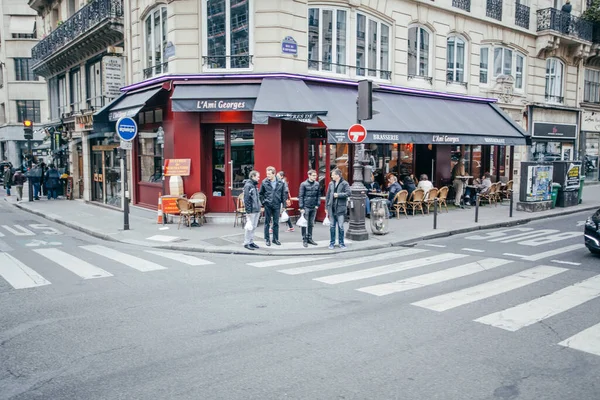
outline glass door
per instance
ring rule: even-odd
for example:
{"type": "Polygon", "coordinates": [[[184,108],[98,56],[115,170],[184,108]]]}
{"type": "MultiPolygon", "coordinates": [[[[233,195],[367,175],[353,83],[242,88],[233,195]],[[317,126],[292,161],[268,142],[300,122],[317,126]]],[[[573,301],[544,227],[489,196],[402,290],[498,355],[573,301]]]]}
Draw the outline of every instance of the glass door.
{"type": "Polygon", "coordinates": [[[104,202],[104,192],[103,188],[104,174],[103,151],[94,151],[92,154],[92,174],[93,180],[92,189],[92,201],[104,202]]]}

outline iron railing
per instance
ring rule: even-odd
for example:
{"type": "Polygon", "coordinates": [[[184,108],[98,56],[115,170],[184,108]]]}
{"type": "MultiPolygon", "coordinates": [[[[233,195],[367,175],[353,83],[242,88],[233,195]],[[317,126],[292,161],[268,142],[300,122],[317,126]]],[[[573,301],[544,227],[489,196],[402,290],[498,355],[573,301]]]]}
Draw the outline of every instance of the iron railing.
{"type": "Polygon", "coordinates": [[[502,12],[503,0],[487,0],[486,9],[486,16],[501,21],[502,19],[502,12]]]}
{"type": "Polygon", "coordinates": [[[143,70],[143,73],[144,79],[147,79],[160,74],[169,72],[168,71],[168,62],[158,64],[152,67],[147,68],[143,70]]]}
{"type": "Polygon", "coordinates": [[[97,25],[108,19],[123,18],[123,0],[93,0],[88,4],[82,8],[48,35],[32,48],[32,56],[34,64],[57,52],[62,48],[81,36],[86,34],[97,25]]]}
{"type": "Polygon", "coordinates": [[[545,96],[545,98],[546,102],[557,103],[563,103],[564,101],[564,97],[562,96],[557,96],[546,93],[545,96]]]}
{"type": "Polygon", "coordinates": [[[330,72],[340,74],[349,74],[349,71],[354,70],[357,77],[358,76],[362,76],[369,75],[367,76],[387,80],[391,80],[392,72],[388,70],[375,69],[350,65],[346,64],[326,62],[314,60],[308,60],[308,69],[315,71],[330,72]]]}
{"type": "Polygon", "coordinates": [[[227,59],[230,58],[230,69],[239,69],[248,68],[252,65],[253,57],[252,55],[234,55],[228,56],[220,55],[218,56],[203,56],[203,65],[207,66],[212,69],[223,69],[227,68],[227,59]]]}
{"type": "Polygon", "coordinates": [[[520,3],[521,2],[516,2],[515,7],[515,23],[516,25],[529,30],[530,20],[530,7],[520,3]]]}
{"type": "Polygon", "coordinates": [[[593,25],[591,22],[554,8],[545,8],[537,11],[537,31],[551,30],[556,31],[569,36],[576,37],[583,40],[592,41],[593,33],[593,25]]]}
{"type": "Polygon", "coordinates": [[[452,0],[452,6],[463,10],[469,12],[470,12],[471,4],[471,0],[452,0]]]}

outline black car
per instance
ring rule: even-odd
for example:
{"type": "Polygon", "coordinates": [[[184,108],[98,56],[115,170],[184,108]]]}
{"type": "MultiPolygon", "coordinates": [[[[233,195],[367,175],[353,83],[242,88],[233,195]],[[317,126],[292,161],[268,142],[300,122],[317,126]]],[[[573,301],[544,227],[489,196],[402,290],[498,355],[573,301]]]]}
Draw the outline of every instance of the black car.
{"type": "Polygon", "coordinates": [[[600,255],[600,208],[590,217],[586,220],[584,234],[585,244],[591,253],[600,255]]]}

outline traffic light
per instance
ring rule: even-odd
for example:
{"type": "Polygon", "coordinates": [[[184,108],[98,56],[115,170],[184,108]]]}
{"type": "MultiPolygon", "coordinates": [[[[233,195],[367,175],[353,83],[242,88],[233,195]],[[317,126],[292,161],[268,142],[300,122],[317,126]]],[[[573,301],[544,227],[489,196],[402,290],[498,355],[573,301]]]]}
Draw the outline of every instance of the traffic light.
{"type": "Polygon", "coordinates": [[[358,108],[358,120],[369,120],[373,118],[373,115],[380,113],[373,109],[373,102],[378,101],[378,99],[373,96],[373,90],[374,86],[372,81],[366,80],[360,80],[358,87],[358,96],[357,100],[358,108]]]}
{"type": "Polygon", "coordinates": [[[23,121],[24,133],[24,138],[27,139],[33,139],[33,122],[30,120],[25,120],[23,121]]]}

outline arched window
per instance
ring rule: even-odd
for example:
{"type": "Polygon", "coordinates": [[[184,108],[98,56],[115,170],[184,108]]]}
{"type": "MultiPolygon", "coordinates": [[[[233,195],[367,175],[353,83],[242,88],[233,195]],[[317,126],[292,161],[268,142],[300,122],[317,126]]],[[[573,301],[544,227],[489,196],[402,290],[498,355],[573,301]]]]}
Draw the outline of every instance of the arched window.
{"type": "Polygon", "coordinates": [[[506,47],[490,45],[480,47],[480,83],[485,84],[491,83],[488,80],[490,73],[493,78],[503,75],[511,75],[514,79],[514,89],[518,91],[523,91],[525,76],[524,72],[526,67],[525,56],[524,54],[506,47]]]}
{"type": "Polygon", "coordinates": [[[430,59],[430,33],[425,28],[418,26],[413,26],[408,29],[408,77],[420,76],[430,78],[431,74],[430,70],[431,66],[430,59]]]}
{"type": "Polygon", "coordinates": [[[465,40],[458,36],[450,36],[447,40],[447,82],[457,82],[461,83],[465,82],[465,68],[466,46],[465,40]]]}
{"type": "Polygon", "coordinates": [[[547,102],[563,103],[564,99],[563,94],[563,87],[564,65],[561,61],[555,58],[549,58],[546,62],[546,73],[545,98],[547,102]]]}
{"type": "Polygon", "coordinates": [[[145,79],[168,71],[167,59],[163,53],[167,44],[167,6],[161,5],[150,12],[145,20],[144,26],[145,54],[144,77],[145,79]]]}

